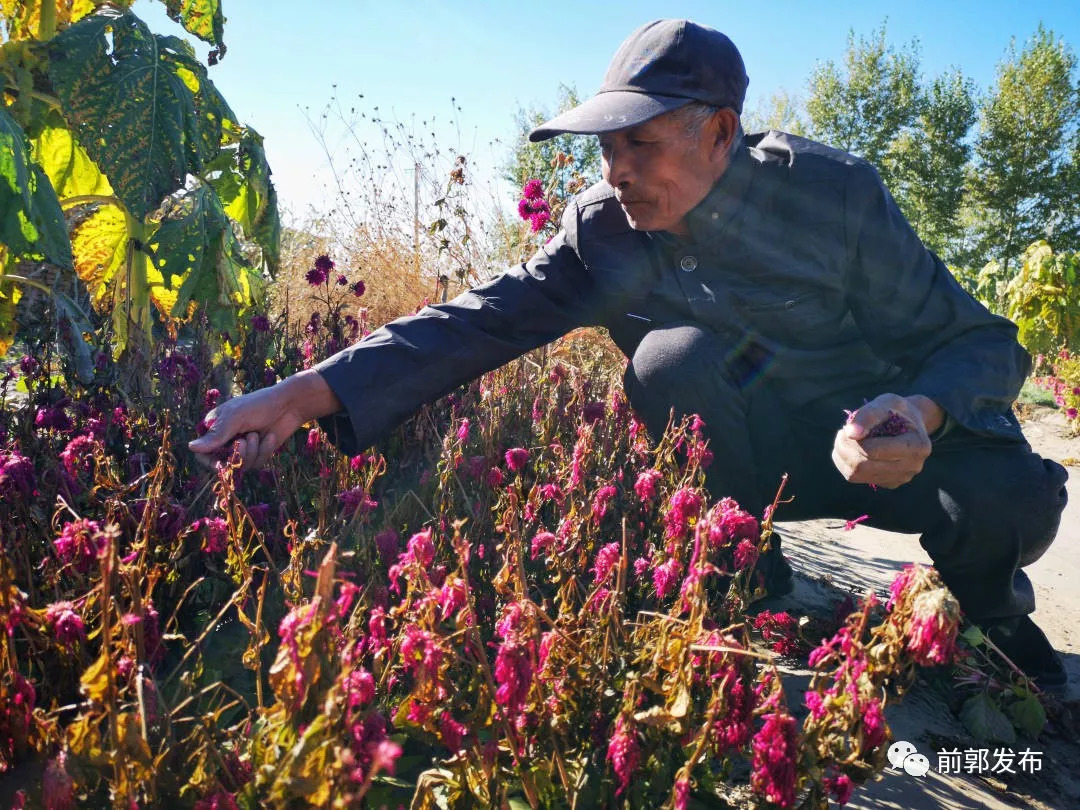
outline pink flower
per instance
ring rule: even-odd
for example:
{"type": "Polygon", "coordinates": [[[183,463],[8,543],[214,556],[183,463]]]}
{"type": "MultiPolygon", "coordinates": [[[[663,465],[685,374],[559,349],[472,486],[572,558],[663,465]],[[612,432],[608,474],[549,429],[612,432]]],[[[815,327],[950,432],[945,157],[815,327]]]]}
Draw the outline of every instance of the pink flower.
{"type": "Polygon", "coordinates": [[[383,739],[374,748],[372,752],[372,769],[376,771],[386,771],[392,775],[394,773],[396,762],[401,755],[402,751],[401,746],[388,739],[383,739]]]}
{"type": "Polygon", "coordinates": [[[888,731],[882,708],[881,702],[876,699],[872,699],[864,705],[861,713],[864,738],[864,751],[868,752],[879,746],[885,741],[888,731]]]}
{"type": "Polygon", "coordinates": [[[734,554],[734,563],[737,569],[744,570],[749,568],[756,564],[760,551],[756,543],[749,540],[741,540],[735,549],[734,554]]]}
{"type": "Polygon", "coordinates": [[[525,199],[537,199],[543,197],[543,189],[542,182],[538,179],[533,178],[526,181],[522,190],[522,197],[525,199]]]}
{"type": "Polygon", "coordinates": [[[792,808],[795,800],[797,743],[796,720],[787,713],[773,712],[765,716],[765,722],[754,738],[752,744],[752,764],[751,785],[753,790],[770,802],[784,808],[792,808]]]}
{"type": "Polygon", "coordinates": [[[467,603],[465,584],[461,577],[448,578],[439,592],[438,601],[440,609],[440,619],[444,621],[458,613],[467,603]]]}
{"type": "Polygon", "coordinates": [[[682,488],[672,495],[667,513],[664,515],[665,531],[665,538],[673,539],[684,535],[689,529],[691,520],[697,518],[703,503],[702,496],[690,488],[682,488]]]}
{"type": "Polygon", "coordinates": [[[621,558],[621,544],[618,542],[612,542],[602,547],[597,553],[593,569],[594,575],[594,583],[600,583],[606,580],[621,558]]]}
{"type": "Polygon", "coordinates": [[[353,711],[370,703],[375,698],[375,683],[372,674],[365,669],[361,668],[350,671],[346,676],[343,683],[346,692],[348,708],[353,711]]]}
{"type": "Polygon", "coordinates": [[[220,788],[205,798],[199,800],[194,806],[194,810],[240,810],[232,794],[221,788],[220,788]]]}
{"type": "Polygon", "coordinates": [[[57,756],[49,761],[44,770],[42,788],[42,800],[44,807],[48,810],[72,810],[76,807],[75,798],[75,782],[65,769],[67,754],[62,749],[57,756]]]}
{"type": "Polygon", "coordinates": [[[709,544],[712,549],[723,547],[735,542],[747,540],[752,541],[755,545],[760,535],[760,530],[758,522],[755,517],[740,508],[736,501],[730,498],[724,498],[718,505],[718,516],[716,510],[711,513],[712,519],[709,526],[708,535],[709,544]]]}
{"type": "Polygon", "coordinates": [[[564,499],[564,495],[561,489],[557,483],[544,484],[540,488],[540,495],[543,499],[554,502],[558,504],[562,503],[564,499]]]}
{"type": "Polygon", "coordinates": [[[0,450],[0,498],[4,499],[17,497],[30,498],[35,494],[36,479],[32,462],[26,457],[15,451],[5,452],[0,450]]]}
{"type": "Polygon", "coordinates": [[[327,255],[320,255],[316,259],[312,268],[305,274],[305,278],[311,286],[319,286],[327,282],[330,272],[335,268],[335,264],[327,255]]]}
{"type": "Polygon", "coordinates": [[[351,285],[350,289],[354,297],[362,297],[366,291],[366,286],[364,280],[359,280],[351,285]]]}
{"type": "Polygon", "coordinates": [[[616,777],[617,782],[616,797],[620,796],[629,785],[632,778],[640,763],[642,756],[638,732],[628,723],[623,715],[619,715],[616,720],[614,732],[609,741],[606,758],[611,765],[616,777]]]}
{"type": "Polygon", "coordinates": [[[533,672],[527,648],[523,645],[510,640],[500,645],[497,650],[494,671],[497,687],[495,699],[498,704],[506,708],[511,717],[515,717],[523,712],[532,680],[533,672]]]}
{"type": "Polygon", "coordinates": [[[443,743],[450,751],[457,753],[463,746],[463,742],[468,732],[468,727],[461,723],[455,720],[449,711],[444,711],[441,715],[439,721],[439,735],[443,743]]]}
{"type": "Polygon", "coordinates": [[[617,488],[613,485],[609,484],[599,489],[595,494],[592,506],[592,515],[594,519],[598,521],[602,519],[606,513],[609,504],[614,498],[617,493],[617,488]]]}
{"type": "Polygon", "coordinates": [[[367,490],[362,486],[357,486],[341,492],[336,496],[342,505],[342,514],[346,517],[350,517],[358,511],[362,515],[373,511],[378,505],[377,501],[369,497],[367,490]]]}
{"type": "Polygon", "coordinates": [[[88,573],[96,562],[99,552],[105,548],[107,539],[100,526],[95,520],[80,519],[63,524],[60,536],[54,539],[54,546],[58,556],[63,564],[72,565],[81,573],[88,573]]]}
{"type": "Polygon", "coordinates": [[[842,773],[835,777],[826,777],[823,781],[823,785],[828,792],[835,800],[839,806],[844,806],[850,799],[854,789],[854,784],[848,775],[842,773]]]}
{"type": "Polygon", "coordinates": [[[550,532],[543,531],[536,534],[531,541],[531,558],[535,559],[542,553],[549,553],[554,547],[557,541],[556,535],[550,532]]]}
{"type": "Polygon", "coordinates": [[[811,715],[815,719],[820,719],[825,716],[826,710],[823,699],[821,694],[816,691],[807,691],[804,696],[804,700],[805,704],[810,711],[811,715]]]}
{"type": "Polygon", "coordinates": [[[505,477],[502,471],[497,467],[493,467],[488,470],[485,479],[487,485],[493,488],[499,487],[505,482],[505,477]]]}
{"type": "Polygon", "coordinates": [[[226,551],[228,535],[228,526],[226,520],[222,518],[204,518],[192,524],[193,528],[198,528],[200,524],[206,530],[202,550],[207,553],[220,553],[226,551]]]}
{"type": "Polygon", "coordinates": [[[84,621],[76,611],[74,604],[68,601],[60,601],[46,606],[46,620],[51,625],[59,643],[66,647],[72,647],[86,638],[84,621]]]}
{"type": "Polygon", "coordinates": [[[924,666],[943,665],[951,662],[956,652],[956,644],[960,616],[955,601],[945,588],[921,592],[915,599],[912,608],[912,618],[908,628],[907,649],[912,652],[917,663],[924,666]]]}
{"type": "Polygon", "coordinates": [[[210,388],[205,392],[203,402],[204,406],[208,409],[212,409],[218,404],[221,394],[219,389],[215,388],[210,388]]]}
{"type": "Polygon", "coordinates": [[[680,776],[676,781],[674,787],[674,800],[673,804],[674,810],[686,810],[688,803],[690,792],[690,781],[688,777],[684,776],[680,776]]]}
{"type": "Polygon", "coordinates": [[[682,564],[675,558],[671,558],[653,570],[653,581],[658,599],[664,599],[675,590],[682,572],[682,564]]]}
{"type": "Polygon", "coordinates": [[[504,455],[507,468],[512,472],[518,472],[525,468],[528,461],[528,451],[523,448],[513,448],[506,451],[504,455]]]}
{"type": "Polygon", "coordinates": [[[65,470],[70,477],[77,478],[81,475],[89,474],[93,470],[94,456],[95,452],[101,448],[101,443],[88,435],[79,435],[69,441],[59,456],[65,470]]]}
{"type": "Polygon", "coordinates": [[[470,421],[468,417],[461,419],[456,435],[459,442],[463,444],[468,441],[470,428],[470,421]]]}

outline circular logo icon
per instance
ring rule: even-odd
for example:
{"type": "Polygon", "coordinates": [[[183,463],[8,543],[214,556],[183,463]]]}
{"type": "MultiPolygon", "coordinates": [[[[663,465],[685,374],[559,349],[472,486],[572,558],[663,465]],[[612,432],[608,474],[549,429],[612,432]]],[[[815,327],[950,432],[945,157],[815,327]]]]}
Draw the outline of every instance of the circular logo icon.
{"type": "Polygon", "coordinates": [[[912,776],[921,777],[925,776],[930,769],[929,759],[920,753],[914,753],[907,756],[903,761],[903,767],[906,773],[912,776]]]}
{"type": "Polygon", "coordinates": [[[909,755],[917,753],[915,746],[909,742],[901,740],[896,740],[889,748],[887,752],[887,756],[890,763],[893,767],[898,769],[902,767],[905,759],[909,755]]]}

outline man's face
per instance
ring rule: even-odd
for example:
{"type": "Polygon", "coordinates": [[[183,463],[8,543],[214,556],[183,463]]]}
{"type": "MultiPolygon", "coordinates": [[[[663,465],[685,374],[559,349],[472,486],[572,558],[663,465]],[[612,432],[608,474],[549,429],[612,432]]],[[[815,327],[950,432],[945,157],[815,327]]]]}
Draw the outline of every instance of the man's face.
{"type": "Polygon", "coordinates": [[[638,126],[599,135],[603,177],[616,191],[617,198],[632,228],[645,231],[666,231],[686,235],[685,217],[708,193],[727,167],[727,147],[717,144],[717,128],[723,125],[713,118],[707,121],[695,132],[688,133],[686,124],[675,111],[652,119],[638,126]]]}

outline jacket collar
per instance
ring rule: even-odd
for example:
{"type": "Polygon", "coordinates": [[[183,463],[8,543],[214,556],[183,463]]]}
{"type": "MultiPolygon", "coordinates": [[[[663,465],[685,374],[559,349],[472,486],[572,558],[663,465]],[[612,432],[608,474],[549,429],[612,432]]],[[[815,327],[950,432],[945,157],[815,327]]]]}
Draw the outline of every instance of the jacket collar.
{"type": "Polygon", "coordinates": [[[707,195],[687,216],[687,226],[690,233],[689,237],[681,237],[666,231],[654,232],[649,234],[664,246],[673,247],[688,243],[705,242],[721,233],[732,220],[743,202],[752,181],[754,160],[745,142],[735,153],[729,166],[707,195]]]}
{"type": "Polygon", "coordinates": [[[687,216],[687,224],[692,242],[700,242],[716,236],[726,228],[742,205],[752,179],[754,161],[748,149],[744,143],[734,154],[727,169],[703,200],[687,216]]]}

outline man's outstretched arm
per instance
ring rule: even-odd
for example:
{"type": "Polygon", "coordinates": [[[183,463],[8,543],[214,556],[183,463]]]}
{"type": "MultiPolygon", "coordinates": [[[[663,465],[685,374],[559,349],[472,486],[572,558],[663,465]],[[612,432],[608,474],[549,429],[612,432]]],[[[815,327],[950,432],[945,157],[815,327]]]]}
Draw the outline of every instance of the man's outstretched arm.
{"type": "Polygon", "coordinates": [[[207,415],[216,420],[209,433],[188,446],[207,459],[234,438],[242,440],[241,454],[246,465],[263,465],[286,439],[304,423],[317,419],[340,449],[352,455],[373,443],[423,405],[486,372],[551,341],[574,328],[596,322],[596,311],[603,303],[600,289],[581,261],[576,249],[577,209],[572,203],[563,218],[563,229],[528,261],[447,303],[424,308],[420,313],[392,321],[357,343],[321,363],[270,388],[227,401],[207,415]]]}
{"type": "Polygon", "coordinates": [[[343,407],[331,388],[317,371],[313,369],[297,373],[274,385],[224,402],[206,415],[207,433],[189,443],[189,448],[204,458],[211,458],[228,447],[230,440],[236,439],[242,463],[246,467],[259,467],[265,464],[287,438],[305,423],[337,413],[343,407]]]}

